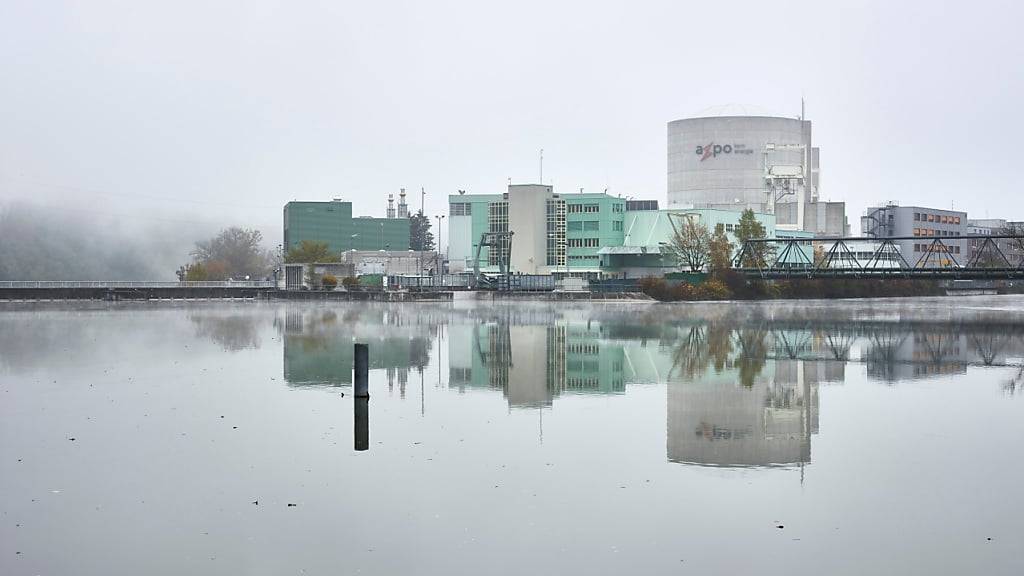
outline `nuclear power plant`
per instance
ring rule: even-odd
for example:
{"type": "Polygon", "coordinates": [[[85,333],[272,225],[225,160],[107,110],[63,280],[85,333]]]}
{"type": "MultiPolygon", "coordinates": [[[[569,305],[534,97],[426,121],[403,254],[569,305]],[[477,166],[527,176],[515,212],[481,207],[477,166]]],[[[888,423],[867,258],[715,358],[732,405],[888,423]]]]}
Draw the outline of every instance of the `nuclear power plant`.
{"type": "Polygon", "coordinates": [[[812,142],[812,123],[801,116],[796,118],[774,116],[736,106],[725,106],[708,110],[706,115],[669,122],[667,134],[668,185],[667,194],[669,208],[705,208],[731,211],[750,209],[755,212],[775,215],[778,229],[810,232],[823,236],[844,236],[848,231],[844,203],[820,201],[819,149],[812,142]]]}

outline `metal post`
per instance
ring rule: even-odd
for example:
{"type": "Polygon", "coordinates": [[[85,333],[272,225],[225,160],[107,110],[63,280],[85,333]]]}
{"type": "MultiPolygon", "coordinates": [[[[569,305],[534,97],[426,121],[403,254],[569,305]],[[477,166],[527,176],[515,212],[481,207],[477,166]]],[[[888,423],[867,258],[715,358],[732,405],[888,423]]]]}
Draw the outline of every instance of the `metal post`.
{"type": "Polygon", "coordinates": [[[369,449],[368,403],[370,398],[363,398],[357,397],[354,401],[354,451],[365,451],[369,449]]]}
{"type": "Polygon", "coordinates": [[[355,343],[354,346],[354,394],[356,398],[369,398],[368,387],[368,344],[355,343]]]}

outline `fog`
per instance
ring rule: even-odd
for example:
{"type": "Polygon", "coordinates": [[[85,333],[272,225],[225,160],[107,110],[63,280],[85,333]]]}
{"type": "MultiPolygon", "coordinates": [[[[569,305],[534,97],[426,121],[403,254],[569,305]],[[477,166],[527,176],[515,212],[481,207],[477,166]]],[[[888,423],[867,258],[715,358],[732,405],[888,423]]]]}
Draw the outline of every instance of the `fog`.
{"type": "Polygon", "coordinates": [[[208,238],[219,229],[211,224],[171,218],[134,220],[116,218],[98,211],[79,208],[46,206],[28,201],[18,201],[0,207],[0,280],[175,280],[177,267],[189,261],[195,241],[208,238]]]}
{"type": "Polygon", "coordinates": [[[1017,183],[1024,84],[1021,4],[1009,1],[939,2],[551,2],[479,3],[458,1],[363,3],[194,2],[148,3],[9,0],[0,6],[0,203],[29,199],[45,211],[90,210],[47,220],[90,231],[92,214],[178,233],[170,218],[207,224],[213,229],[236,225],[260,228],[271,247],[281,241],[281,208],[288,200],[350,199],[356,215],[384,215],[387,195],[406,187],[415,210],[423,186],[428,215],[447,213],[447,195],[461,189],[474,193],[500,193],[508,183],[538,180],[538,151],[544,149],[544,182],[559,191],[598,191],[666,201],[666,123],[726,103],[749,104],[779,115],[798,116],[803,98],[821,154],[821,199],[844,201],[854,233],[864,206],[887,201],[966,210],[970,217],[1024,218],[1024,198],[1017,183]]]}

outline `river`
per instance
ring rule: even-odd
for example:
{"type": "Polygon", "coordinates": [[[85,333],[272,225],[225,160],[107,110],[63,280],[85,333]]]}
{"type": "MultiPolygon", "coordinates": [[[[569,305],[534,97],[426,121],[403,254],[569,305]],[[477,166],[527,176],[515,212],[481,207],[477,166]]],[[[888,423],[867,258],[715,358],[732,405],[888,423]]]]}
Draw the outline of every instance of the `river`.
{"type": "Polygon", "coordinates": [[[749,574],[1024,574],[1024,469],[1018,444],[1024,437],[1024,297],[1005,296],[889,300],[690,304],[304,304],[254,303],[5,305],[0,310],[0,568],[2,574],[749,574]],[[352,395],[353,343],[370,345],[370,399],[363,407],[352,395]]]}

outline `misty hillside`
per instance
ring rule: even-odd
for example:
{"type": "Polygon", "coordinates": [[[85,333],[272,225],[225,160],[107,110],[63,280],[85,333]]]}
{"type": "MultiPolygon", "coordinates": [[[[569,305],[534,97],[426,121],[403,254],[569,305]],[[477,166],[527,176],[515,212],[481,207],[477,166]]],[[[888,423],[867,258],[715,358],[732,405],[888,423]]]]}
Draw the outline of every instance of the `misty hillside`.
{"type": "Polygon", "coordinates": [[[70,209],[55,209],[27,203],[16,203],[0,207],[0,280],[176,280],[175,269],[187,261],[196,241],[215,232],[216,227],[194,223],[151,222],[129,223],[89,211],[70,209]]]}

